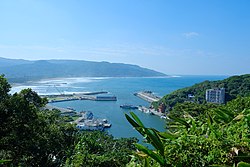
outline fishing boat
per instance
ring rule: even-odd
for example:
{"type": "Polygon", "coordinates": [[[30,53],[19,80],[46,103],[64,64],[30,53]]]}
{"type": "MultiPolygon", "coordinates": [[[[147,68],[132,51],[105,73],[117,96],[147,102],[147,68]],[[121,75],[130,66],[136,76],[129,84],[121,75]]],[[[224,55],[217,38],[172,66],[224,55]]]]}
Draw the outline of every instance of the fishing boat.
{"type": "Polygon", "coordinates": [[[107,95],[103,96],[99,95],[101,96],[96,96],[95,100],[98,101],[117,101],[117,97],[113,95],[107,95]]]}
{"type": "Polygon", "coordinates": [[[136,106],[125,104],[124,105],[120,105],[120,108],[125,109],[138,109],[138,107],[136,106]]]}

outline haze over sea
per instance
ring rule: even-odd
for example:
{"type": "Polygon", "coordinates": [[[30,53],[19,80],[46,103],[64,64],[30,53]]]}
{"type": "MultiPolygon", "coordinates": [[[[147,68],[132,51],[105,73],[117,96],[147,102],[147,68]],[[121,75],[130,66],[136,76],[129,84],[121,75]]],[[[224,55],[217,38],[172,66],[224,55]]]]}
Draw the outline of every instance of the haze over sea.
{"type": "MultiPolygon", "coordinates": [[[[46,94],[70,93],[100,91],[107,91],[117,97],[117,101],[93,101],[83,100],[71,101],[52,103],[52,105],[66,108],[67,107],[71,107],[79,111],[92,111],[95,117],[107,119],[112,125],[111,129],[106,130],[116,138],[125,137],[135,137],[142,138],[132,127],[127,121],[124,115],[125,113],[129,113],[129,110],[120,109],[120,105],[127,104],[149,106],[150,104],[132,94],[136,92],[146,90],[150,90],[159,96],[163,96],[175,90],[189,86],[207,80],[220,80],[228,77],[226,76],[170,76],[172,77],[148,78],[84,78],[71,78],[51,79],[33,82],[29,82],[21,85],[14,85],[12,89],[12,93],[25,88],[31,88],[41,95],[46,94]]],[[[153,127],[161,131],[164,131],[165,125],[165,121],[157,116],[150,115],[137,110],[134,111],[146,126],[153,127]]]]}

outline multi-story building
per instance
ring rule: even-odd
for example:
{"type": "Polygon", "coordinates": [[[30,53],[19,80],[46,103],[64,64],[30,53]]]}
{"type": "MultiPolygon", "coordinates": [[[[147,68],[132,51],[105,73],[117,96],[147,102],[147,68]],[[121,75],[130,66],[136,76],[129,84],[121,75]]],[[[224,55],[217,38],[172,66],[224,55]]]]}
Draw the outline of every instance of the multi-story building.
{"type": "Polygon", "coordinates": [[[225,88],[218,88],[214,89],[207,89],[206,92],[206,101],[208,102],[221,104],[225,103],[225,88]]]}

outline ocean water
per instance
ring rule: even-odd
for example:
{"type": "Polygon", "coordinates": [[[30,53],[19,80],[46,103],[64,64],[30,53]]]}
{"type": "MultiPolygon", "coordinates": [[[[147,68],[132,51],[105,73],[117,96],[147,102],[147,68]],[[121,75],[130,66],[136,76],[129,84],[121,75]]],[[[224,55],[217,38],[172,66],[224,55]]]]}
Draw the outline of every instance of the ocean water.
{"type": "MultiPolygon", "coordinates": [[[[130,110],[121,109],[119,105],[126,104],[149,106],[149,103],[133,95],[136,92],[145,90],[149,90],[153,92],[158,96],[163,96],[175,90],[189,86],[207,80],[218,80],[226,78],[226,76],[177,76],[173,77],[149,78],[65,78],[44,80],[36,82],[29,82],[22,85],[14,85],[11,92],[17,92],[25,88],[31,88],[41,94],[75,93],[78,92],[107,91],[117,97],[117,101],[92,101],[84,100],[52,103],[52,105],[60,107],[71,107],[79,111],[92,111],[96,118],[106,118],[112,125],[111,129],[106,130],[116,138],[129,137],[135,137],[142,139],[139,133],[135,130],[132,127],[125,118],[125,113],[129,114],[130,110]]],[[[165,120],[153,115],[150,115],[137,110],[132,110],[142,121],[147,127],[152,127],[160,131],[165,131],[165,120]]]]}

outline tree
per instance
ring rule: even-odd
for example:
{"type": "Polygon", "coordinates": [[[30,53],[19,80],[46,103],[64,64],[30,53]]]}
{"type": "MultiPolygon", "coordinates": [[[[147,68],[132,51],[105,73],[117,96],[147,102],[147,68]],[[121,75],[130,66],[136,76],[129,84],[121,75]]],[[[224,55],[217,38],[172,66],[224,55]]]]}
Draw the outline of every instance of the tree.
{"type": "Polygon", "coordinates": [[[64,122],[58,111],[50,111],[41,109],[47,102],[47,100],[38,96],[37,93],[29,89],[25,89],[18,93],[9,96],[10,85],[2,75],[0,79],[1,98],[0,103],[1,125],[0,130],[1,134],[0,139],[0,145],[1,149],[0,154],[0,158],[10,160],[13,166],[23,165],[21,166],[39,166],[43,165],[48,166],[57,166],[63,162],[68,152],[68,150],[74,143],[76,130],[75,126],[64,122]]]}
{"type": "Polygon", "coordinates": [[[0,102],[5,99],[8,95],[8,91],[9,92],[11,87],[9,83],[8,83],[6,78],[4,78],[4,75],[0,75],[0,102]]]}
{"type": "Polygon", "coordinates": [[[131,158],[130,155],[132,154],[132,150],[135,150],[135,146],[132,144],[138,141],[134,138],[125,139],[127,138],[118,139],[114,139],[112,136],[102,132],[98,131],[94,131],[92,132],[86,132],[79,134],[79,140],[75,146],[72,155],[68,158],[66,162],[66,166],[70,166],[75,167],[75,166],[98,167],[111,167],[124,166],[129,162],[131,158]]]}
{"type": "Polygon", "coordinates": [[[0,76],[0,91],[2,92],[0,102],[0,118],[1,122],[0,131],[0,165],[5,164],[12,166],[47,166],[49,167],[58,166],[125,166],[131,159],[130,155],[135,148],[133,144],[137,140],[133,138],[129,139],[114,139],[112,136],[102,132],[81,132],[76,129],[75,124],[72,124],[65,122],[65,118],[61,115],[59,110],[48,110],[43,107],[47,102],[47,100],[38,96],[38,94],[30,89],[25,89],[18,93],[11,95],[9,94],[10,86],[7,81],[3,76],[0,76]]]}
{"type": "Polygon", "coordinates": [[[172,115],[169,115],[170,120],[167,120],[168,128],[167,132],[159,132],[152,128],[145,127],[139,119],[132,113],[131,114],[132,118],[126,114],[126,117],[133,127],[146,138],[147,142],[154,146],[155,150],[151,150],[141,145],[136,144],[139,151],[137,154],[141,159],[144,159],[145,166],[170,166],[239,166],[250,166],[250,107],[250,97],[239,97],[226,105],[215,108],[203,110],[206,118],[197,116],[192,116],[187,113],[185,117],[176,117],[172,115]]]}

